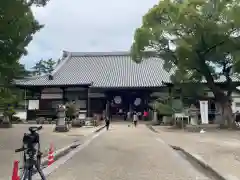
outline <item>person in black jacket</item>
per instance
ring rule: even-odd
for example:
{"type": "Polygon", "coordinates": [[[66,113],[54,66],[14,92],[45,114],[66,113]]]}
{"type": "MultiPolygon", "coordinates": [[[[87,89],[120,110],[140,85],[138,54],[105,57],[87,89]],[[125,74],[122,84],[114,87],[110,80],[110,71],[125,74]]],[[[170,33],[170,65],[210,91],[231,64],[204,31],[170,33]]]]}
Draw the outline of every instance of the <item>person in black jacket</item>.
{"type": "Polygon", "coordinates": [[[109,117],[106,117],[105,119],[106,127],[107,131],[109,129],[110,121],[109,117]]]}

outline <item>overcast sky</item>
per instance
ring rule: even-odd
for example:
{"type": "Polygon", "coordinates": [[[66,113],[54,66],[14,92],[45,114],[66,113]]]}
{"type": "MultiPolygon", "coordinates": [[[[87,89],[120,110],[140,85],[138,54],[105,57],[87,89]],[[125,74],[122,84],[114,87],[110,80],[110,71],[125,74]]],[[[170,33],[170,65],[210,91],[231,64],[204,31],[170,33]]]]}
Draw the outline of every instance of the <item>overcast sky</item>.
{"type": "Polygon", "coordinates": [[[46,26],[41,31],[34,35],[33,40],[28,47],[29,54],[21,59],[21,62],[25,64],[27,68],[31,68],[35,63],[41,59],[52,58],[56,59],[61,56],[63,50],[72,51],[90,52],[93,51],[114,51],[129,50],[133,39],[134,30],[141,25],[142,17],[152,6],[158,2],[158,0],[50,0],[49,4],[43,8],[33,8],[34,13],[39,22],[46,26]]]}

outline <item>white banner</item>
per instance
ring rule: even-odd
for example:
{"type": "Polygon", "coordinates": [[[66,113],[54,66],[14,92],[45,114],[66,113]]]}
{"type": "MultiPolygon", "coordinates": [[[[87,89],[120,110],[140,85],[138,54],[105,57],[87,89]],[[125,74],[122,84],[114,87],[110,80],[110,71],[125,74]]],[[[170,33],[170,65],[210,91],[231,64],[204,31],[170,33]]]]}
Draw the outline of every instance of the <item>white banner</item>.
{"type": "Polygon", "coordinates": [[[200,101],[200,108],[201,120],[202,124],[208,124],[209,123],[208,118],[208,101],[200,101]]]}

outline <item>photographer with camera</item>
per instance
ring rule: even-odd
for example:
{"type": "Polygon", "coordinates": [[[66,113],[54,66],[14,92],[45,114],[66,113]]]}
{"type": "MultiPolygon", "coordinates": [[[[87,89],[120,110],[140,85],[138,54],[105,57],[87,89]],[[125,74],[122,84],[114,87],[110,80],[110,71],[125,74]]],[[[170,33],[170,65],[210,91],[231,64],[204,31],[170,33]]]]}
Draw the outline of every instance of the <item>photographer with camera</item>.
{"type": "Polygon", "coordinates": [[[30,133],[25,133],[23,137],[23,144],[22,148],[14,150],[16,151],[14,152],[24,152],[23,158],[24,164],[23,174],[21,178],[21,180],[32,180],[33,170],[34,166],[39,174],[42,180],[46,180],[46,179],[40,167],[41,163],[41,158],[42,154],[40,151],[40,141],[39,134],[36,132],[42,129],[42,126],[38,127],[29,127],[29,129],[30,133]]]}

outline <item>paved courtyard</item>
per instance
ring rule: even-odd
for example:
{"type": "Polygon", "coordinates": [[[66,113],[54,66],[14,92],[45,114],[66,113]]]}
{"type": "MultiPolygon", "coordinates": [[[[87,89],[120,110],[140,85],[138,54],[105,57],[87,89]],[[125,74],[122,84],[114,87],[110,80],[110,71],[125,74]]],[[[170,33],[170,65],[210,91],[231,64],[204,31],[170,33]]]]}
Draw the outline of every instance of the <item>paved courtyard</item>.
{"type": "Polygon", "coordinates": [[[85,148],[81,149],[70,159],[53,172],[50,175],[47,179],[50,180],[76,180],[80,179],[87,180],[160,180],[208,180],[205,176],[192,167],[190,163],[185,160],[171,148],[159,140],[159,135],[156,134],[150,131],[145,125],[141,124],[136,128],[131,126],[129,127],[127,123],[113,123],[108,131],[103,132],[88,145],[85,148]]]}
{"type": "Polygon", "coordinates": [[[166,127],[162,126],[154,126],[154,129],[158,131],[161,138],[168,144],[180,147],[192,154],[196,155],[200,157],[212,167],[229,179],[237,180],[240,179],[240,173],[239,169],[240,165],[240,131],[218,130],[208,132],[208,129],[204,134],[199,133],[195,133],[185,132],[182,130],[171,130],[166,127]]]}
{"type": "MultiPolygon", "coordinates": [[[[14,128],[6,129],[0,129],[0,180],[4,180],[9,179],[10,175],[11,177],[13,162],[15,160],[20,160],[22,156],[21,157],[21,153],[15,153],[14,150],[21,147],[23,133],[28,132],[28,127],[31,126],[35,126],[37,125],[17,124],[19,125],[14,125],[14,128]]],[[[43,129],[40,131],[41,149],[46,155],[50,145],[51,142],[53,145],[55,150],[58,149],[62,148],[72,143],[77,140],[80,141],[84,141],[88,135],[90,135],[97,128],[72,128],[69,132],[65,133],[59,133],[53,132],[54,126],[55,125],[43,125],[43,129]]]]}

